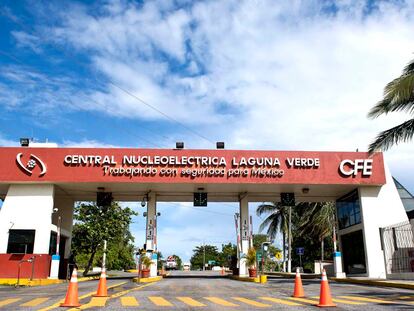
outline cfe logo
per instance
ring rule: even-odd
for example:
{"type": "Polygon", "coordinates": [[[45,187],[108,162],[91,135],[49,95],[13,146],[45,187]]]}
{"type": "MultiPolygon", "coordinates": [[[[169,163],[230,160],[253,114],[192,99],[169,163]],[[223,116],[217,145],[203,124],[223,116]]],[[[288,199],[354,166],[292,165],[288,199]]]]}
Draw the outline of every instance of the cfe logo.
{"type": "Polygon", "coordinates": [[[31,176],[35,167],[38,165],[41,171],[39,175],[39,177],[44,175],[46,173],[47,169],[46,165],[44,163],[40,158],[33,154],[30,154],[30,158],[25,166],[22,162],[23,153],[18,153],[16,157],[16,161],[19,167],[26,173],[31,176]]]}
{"type": "Polygon", "coordinates": [[[345,159],[347,160],[343,160],[340,164],[339,169],[342,174],[346,176],[351,176],[351,175],[355,176],[360,172],[362,172],[362,176],[370,176],[372,175],[373,163],[373,159],[359,159],[353,160],[345,159]]]}

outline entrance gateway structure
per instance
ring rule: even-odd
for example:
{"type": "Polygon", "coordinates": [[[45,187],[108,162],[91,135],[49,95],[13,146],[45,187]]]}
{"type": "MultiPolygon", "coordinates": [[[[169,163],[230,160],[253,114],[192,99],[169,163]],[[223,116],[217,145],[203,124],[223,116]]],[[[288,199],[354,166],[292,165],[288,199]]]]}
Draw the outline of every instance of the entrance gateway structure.
{"type": "MultiPolygon", "coordinates": [[[[407,217],[390,173],[384,163],[382,153],[377,153],[370,157],[366,153],[356,152],[255,151],[237,150],[134,149],[82,148],[37,148],[27,147],[17,148],[5,147],[0,149],[0,197],[4,200],[0,213],[0,278],[16,277],[20,262],[22,277],[31,277],[31,265],[21,261],[34,258],[34,278],[57,277],[59,264],[61,268],[66,266],[70,253],[73,208],[76,201],[95,201],[99,191],[111,192],[114,199],[121,201],[147,201],[147,213],[146,247],[150,250],[157,250],[157,202],[176,202],[193,201],[195,193],[205,193],[209,202],[240,202],[240,247],[239,272],[242,277],[248,275],[244,257],[248,250],[249,240],[249,202],[280,202],[280,193],[294,193],[297,202],[314,202],[337,201],[339,246],[343,254],[342,269],[349,274],[356,274],[377,278],[386,278],[379,228],[406,221],[407,217]],[[57,233],[61,236],[60,245],[56,247],[57,233]]],[[[156,273],[156,265],[153,265],[152,276],[156,273]]]]}

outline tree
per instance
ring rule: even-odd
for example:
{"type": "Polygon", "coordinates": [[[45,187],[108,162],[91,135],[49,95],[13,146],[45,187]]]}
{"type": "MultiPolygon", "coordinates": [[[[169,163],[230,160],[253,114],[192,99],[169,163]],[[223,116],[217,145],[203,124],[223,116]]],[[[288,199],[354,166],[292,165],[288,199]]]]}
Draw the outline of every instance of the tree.
{"type": "MultiPolygon", "coordinates": [[[[260,251],[262,247],[262,243],[265,242],[267,242],[269,240],[267,235],[263,234],[254,234],[253,237],[253,247],[254,247],[256,251],[260,251]]],[[[273,245],[269,245],[269,248],[267,254],[268,256],[273,255],[273,256],[280,250],[273,245]]]]}
{"type": "Polygon", "coordinates": [[[160,270],[165,266],[165,260],[161,252],[159,251],[157,252],[158,256],[157,265],[157,269],[160,270]]]}
{"type": "Polygon", "coordinates": [[[76,223],[73,228],[72,251],[77,256],[77,260],[82,259],[87,259],[83,275],[87,275],[94,262],[95,256],[102,253],[103,240],[108,240],[108,264],[114,263],[114,267],[118,267],[131,264],[133,266],[133,247],[131,243],[134,239],[129,231],[129,226],[132,220],[131,219],[136,213],[129,208],[122,208],[118,203],[113,202],[111,206],[99,207],[94,203],[82,203],[75,206],[74,217],[76,223]],[[122,261],[115,263],[116,260],[122,261]],[[114,254],[115,248],[117,250],[114,254]]]}
{"type": "MultiPolygon", "coordinates": [[[[400,77],[397,78],[390,82],[385,86],[383,99],[376,104],[370,111],[368,115],[369,118],[376,118],[384,114],[387,114],[391,112],[398,112],[400,111],[407,112],[412,115],[414,114],[414,60],[412,60],[404,69],[400,77]]],[[[373,153],[377,150],[387,150],[392,146],[401,142],[408,142],[413,138],[414,132],[414,118],[409,119],[401,124],[380,133],[376,138],[369,146],[369,153],[373,153]]]]}
{"type": "Polygon", "coordinates": [[[295,213],[300,216],[297,222],[297,231],[299,236],[308,235],[313,238],[319,239],[321,243],[321,260],[325,259],[324,258],[324,239],[328,237],[332,237],[333,231],[333,227],[335,224],[335,204],[332,202],[326,202],[322,203],[308,203],[307,209],[303,209],[302,213],[295,213]]]}
{"type": "Polygon", "coordinates": [[[232,259],[230,258],[237,256],[237,249],[236,245],[231,243],[226,243],[228,244],[222,244],[222,249],[220,253],[219,254],[218,263],[219,261],[220,266],[230,266],[231,262],[232,259]]]}
{"type": "Polygon", "coordinates": [[[209,260],[213,260],[217,262],[219,261],[219,255],[217,247],[212,245],[202,245],[200,246],[196,246],[194,250],[193,251],[193,255],[190,260],[192,268],[195,269],[202,269],[203,267],[203,262],[208,263],[209,260]],[[204,259],[204,253],[205,255],[205,262],[204,259]]]}
{"type": "MultiPolygon", "coordinates": [[[[324,248],[324,241],[327,236],[331,236],[334,223],[335,207],[334,203],[313,203],[301,202],[292,207],[292,251],[297,247],[305,247],[305,253],[304,260],[308,261],[310,266],[313,265],[313,260],[318,257],[319,249],[318,244],[321,243],[322,252],[324,256],[328,254],[324,248]]],[[[261,224],[259,230],[262,231],[267,228],[267,233],[271,238],[275,236],[277,232],[282,232],[283,238],[283,258],[286,258],[285,249],[285,239],[288,229],[288,223],[289,207],[285,207],[278,203],[271,204],[262,204],[256,209],[259,216],[263,214],[268,214],[267,218],[261,224]]],[[[292,258],[292,265],[299,265],[298,261],[293,253],[292,258]]],[[[328,246],[331,250],[332,239],[329,239],[328,246]]],[[[258,242],[261,240],[259,236],[258,242]]]]}
{"type": "Polygon", "coordinates": [[[182,259],[177,255],[172,255],[175,260],[177,264],[177,269],[180,270],[182,269],[182,259]]]}
{"type": "Polygon", "coordinates": [[[259,217],[264,214],[268,214],[268,215],[259,227],[259,231],[262,232],[267,226],[267,235],[271,240],[275,239],[277,232],[281,232],[282,234],[283,244],[282,248],[283,254],[283,258],[286,259],[286,235],[288,234],[289,216],[289,207],[283,205],[278,202],[272,203],[262,204],[258,206],[256,212],[259,217]]]}

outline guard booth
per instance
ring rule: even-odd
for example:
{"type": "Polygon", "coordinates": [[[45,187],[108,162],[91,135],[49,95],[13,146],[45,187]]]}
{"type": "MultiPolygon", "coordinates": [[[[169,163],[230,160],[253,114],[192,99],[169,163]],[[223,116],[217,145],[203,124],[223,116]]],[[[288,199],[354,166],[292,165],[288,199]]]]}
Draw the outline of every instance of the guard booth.
{"type": "MultiPolygon", "coordinates": [[[[196,199],[202,205],[212,202],[239,202],[239,276],[248,276],[244,255],[248,252],[250,232],[249,202],[275,202],[280,200],[281,193],[288,193],[295,197],[296,202],[316,202],[337,201],[339,246],[343,254],[343,268],[347,273],[378,278],[386,278],[379,228],[408,220],[390,173],[384,163],[383,154],[377,153],[370,157],[364,152],[332,152],[224,150],[145,149],[89,148],[56,148],[30,147],[12,148],[0,148],[0,196],[4,200],[0,213],[0,278],[15,277],[22,260],[34,259],[33,266],[22,265],[22,277],[30,277],[33,270],[35,278],[58,278],[59,266],[64,267],[70,253],[74,201],[95,201],[99,192],[110,194],[116,201],[143,201],[147,202],[146,243],[147,250],[157,251],[157,202],[192,202],[196,199]],[[56,246],[57,234],[60,234],[60,245],[56,246]]],[[[156,265],[152,265],[151,276],[156,275],[156,265]]],[[[156,255],[151,259],[156,263],[156,255]]]]}

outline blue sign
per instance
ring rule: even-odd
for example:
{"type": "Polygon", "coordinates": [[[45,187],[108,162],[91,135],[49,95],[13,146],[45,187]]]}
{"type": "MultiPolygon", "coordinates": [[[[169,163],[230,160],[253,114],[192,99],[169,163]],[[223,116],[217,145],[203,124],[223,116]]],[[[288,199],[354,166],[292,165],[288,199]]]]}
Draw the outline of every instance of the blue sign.
{"type": "Polygon", "coordinates": [[[300,247],[296,248],[296,254],[299,255],[304,255],[304,247],[300,247]]]}

